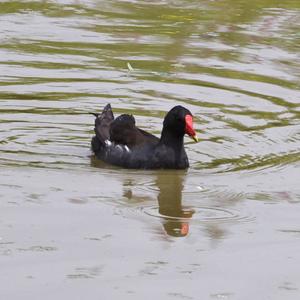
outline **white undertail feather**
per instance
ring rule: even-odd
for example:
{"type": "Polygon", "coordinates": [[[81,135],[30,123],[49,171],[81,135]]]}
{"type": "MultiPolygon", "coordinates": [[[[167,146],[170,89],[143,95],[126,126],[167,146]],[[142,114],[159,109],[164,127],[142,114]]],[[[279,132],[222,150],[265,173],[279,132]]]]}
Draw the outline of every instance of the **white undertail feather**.
{"type": "Polygon", "coordinates": [[[114,146],[119,150],[125,151],[124,150],[129,153],[131,152],[131,151],[127,145],[123,145],[117,144],[115,145],[114,143],[107,139],[106,141],[105,139],[105,145],[108,147],[114,146]]]}
{"type": "Polygon", "coordinates": [[[108,140],[105,140],[106,147],[107,146],[111,146],[112,144],[112,142],[108,140]]]}

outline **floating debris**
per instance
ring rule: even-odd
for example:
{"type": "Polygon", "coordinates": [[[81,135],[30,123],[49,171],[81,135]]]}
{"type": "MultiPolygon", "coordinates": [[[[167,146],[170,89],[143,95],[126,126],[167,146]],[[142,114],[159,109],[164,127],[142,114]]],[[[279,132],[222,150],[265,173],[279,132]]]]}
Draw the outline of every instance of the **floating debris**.
{"type": "Polygon", "coordinates": [[[130,63],[128,61],[127,63],[127,67],[129,71],[134,71],[134,70],[130,63]]]}

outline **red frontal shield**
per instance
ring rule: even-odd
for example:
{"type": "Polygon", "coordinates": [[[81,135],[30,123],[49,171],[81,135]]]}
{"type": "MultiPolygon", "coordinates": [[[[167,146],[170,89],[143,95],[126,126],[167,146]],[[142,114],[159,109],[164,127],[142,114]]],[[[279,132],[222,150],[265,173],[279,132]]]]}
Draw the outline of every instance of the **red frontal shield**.
{"type": "Polygon", "coordinates": [[[189,135],[191,137],[197,142],[198,142],[198,137],[197,139],[196,133],[193,127],[193,117],[190,115],[186,115],[185,118],[185,125],[186,123],[185,129],[185,133],[189,135]]]}

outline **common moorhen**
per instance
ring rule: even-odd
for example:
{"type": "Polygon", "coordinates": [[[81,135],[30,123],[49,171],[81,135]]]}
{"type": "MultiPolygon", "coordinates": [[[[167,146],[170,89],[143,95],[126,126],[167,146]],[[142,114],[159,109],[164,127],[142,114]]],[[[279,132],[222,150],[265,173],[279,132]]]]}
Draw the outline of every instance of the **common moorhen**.
{"type": "Polygon", "coordinates": [[[168,112],[164,119],[161,137],[159,138],[137,127],[136,128],[134,116],[125,114],[121,115],[115,119],[110,105],[108,103],[101,114],[94,114],[96,117],[94,130],[96,135],[91,139],[92,150],[99,159],[107,163],[125,168],[136,169],[185,169],[189,167],[189,162],[184,147],[183,138],[186,133],[196,141],[199,141],[193,128],[193,118],[191,112],[182,106],[175,106],[168,112]]]}

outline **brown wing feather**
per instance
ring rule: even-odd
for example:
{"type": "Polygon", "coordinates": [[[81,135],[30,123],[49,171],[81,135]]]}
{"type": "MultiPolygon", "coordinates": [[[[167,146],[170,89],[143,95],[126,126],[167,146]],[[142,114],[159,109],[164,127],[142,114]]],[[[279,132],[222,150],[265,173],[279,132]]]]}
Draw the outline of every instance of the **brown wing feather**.
{"type": "Polygon", "coordinates": [[[124,114],[115,119],[111,124],[110,129],[110,140],[116,143],[126,145],[130,148],[140,146],[146,143],[149,144],[154,144],[158,143],[159,139],[146,131],[142,130],[135,126],[135,120],[133,116],[124,114]]]}

